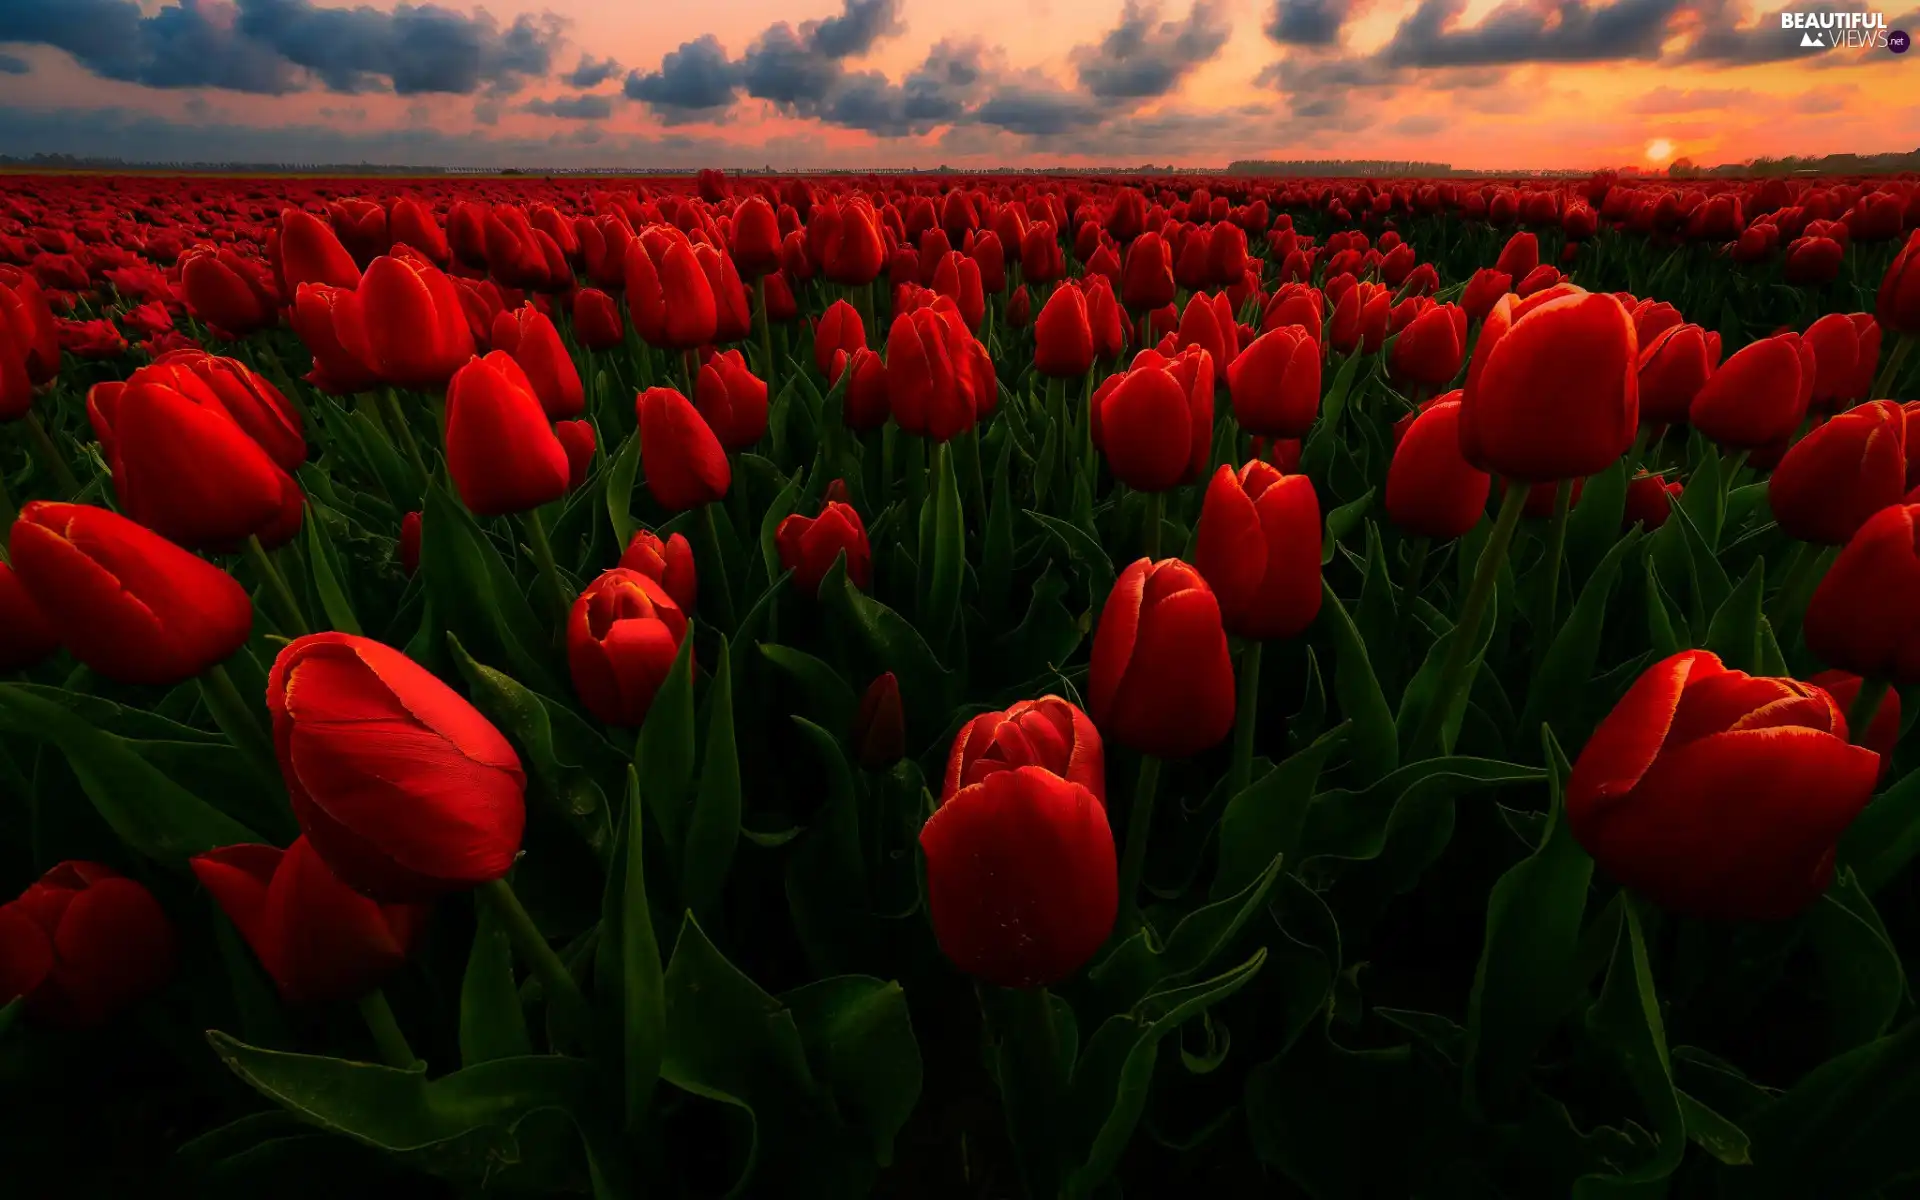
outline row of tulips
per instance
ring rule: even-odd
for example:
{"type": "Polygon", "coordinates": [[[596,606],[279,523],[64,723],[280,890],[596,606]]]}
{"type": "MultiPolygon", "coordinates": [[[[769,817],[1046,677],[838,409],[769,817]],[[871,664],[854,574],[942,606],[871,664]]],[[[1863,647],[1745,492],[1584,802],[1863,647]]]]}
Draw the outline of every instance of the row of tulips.
{"type": "Polygon", "coordinates": [[[707,174],[648,192],[419,184],[375,200],[326,183],[66,180],[67,214],[12,193],[0,235],[1,444],[0,779],[18,796],[17,899],[0,907],[0,1049],[30,1085],[64,1089],[113,1063],[170,1054],[160,1095],[216,1061],[230,1073],[174,1165],[200,1187],[254,1188],[285,1169],[549,1193],[947,1194],[957,1177],[1037,1196],[1286,1185],[1312,1196],[1664,1186],[1678,1193],[1863,1195],[1915,1169],[1901,1130],[1915,1025],[1903,970],[1920,804],[1900,690],[1920,684],[1920,464],[1905,453],[1920,324],[1920,234],[1878,253],[1915,211],[1910,183],[1767,182],[1724,189],[1222,181],[1021,183],[747,180],[707,174]],[[1784,315],[1746,241],[1756,228],[1848,244],[1784,315]],[[210,1028],[205,1049],[142,1031],[210,1028]]]}

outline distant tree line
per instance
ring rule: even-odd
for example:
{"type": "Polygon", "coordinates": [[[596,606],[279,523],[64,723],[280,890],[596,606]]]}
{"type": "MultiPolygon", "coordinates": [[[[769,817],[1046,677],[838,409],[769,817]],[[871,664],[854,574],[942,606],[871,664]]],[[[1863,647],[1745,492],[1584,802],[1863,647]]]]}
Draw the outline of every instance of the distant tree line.
{"type": "Polygon", "coordinates": [[[1910,152],[1893,152],[1867,155],[1840,153],[1815,157],[1789,156],[1776,158],[1764,156],[1743,162],[1702,168],[1688,158],[1676,159],[1667,170],[1670,178],[1773,176],[1803,174],[1842,175],[1893,174],[1920,171],[1920,148],[1910,152]]]}
{"type": "Polygon", "coordinates": [[[1355,160],[1236,160],[1228,164],[1226,174],[1295,177],[1347,177],[1430,178],[1458,174],[1449,164],[1417,161],[1355,160]]]}

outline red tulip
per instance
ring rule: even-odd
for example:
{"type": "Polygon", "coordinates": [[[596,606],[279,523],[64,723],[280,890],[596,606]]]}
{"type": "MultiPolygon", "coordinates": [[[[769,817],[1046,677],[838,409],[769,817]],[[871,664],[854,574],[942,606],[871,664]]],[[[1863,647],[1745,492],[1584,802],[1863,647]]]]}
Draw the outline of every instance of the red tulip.
{"type": "Polygon", "coordinates": [[[572,313],[575,333],[583,346],[592,351],[608,351],[624,344],[624,321],[617,304],[609,294],[593,288],[585,288],[576,293],[572,313]]]}
{"type": "Polygon", "coordinates": [[[816,365],[823,375],[831,375],[835,352],[843,352],[851,356],[866,345],[866,338],[859,312],[845,300],[835,300],[822,314],[814,330],[814,355],[816,365]]]}
{"type": "Polygon", "coordinates": [[[962,726],[950,750],[941,798],[943,802],[994,773],[1037,766],[1083,787],[1104,806],[1106,799],[1103,745],[1098,731],[1083,710],[1056,695],[1020,702],[1003,711],[980,714],[962,726]]]}
{"type": "Polygon", "coordinates": [[[586,420],[557,421],[553,427],[553,433],[563,447],[568,465],[568,492],[574,491],[583,485],[590,470],[597,443],[594,427],[586,420]]]}
{"type": "Polygon", "coordinates": [[[567,450],[555,433],[524,371],[510,355],[496,350],[483,358],[472,359],[454,375],[448,386],[446,432],[448,470],[464,504],[477,515],[494,516],[528,511],[563,497],[568,489],[570,471],[567,450]]]}
{"type": "Polygon", "coordinates": [[[676,513],[724,498],[731,484],[731,468],[724,449],[711,428],[686,398],[671,388],[650,388],[639,398],[638,409],[643,470],[649,492],[660,506],[676,513]]]}
{"type": "Polygon", "coordinates": [[[943,952],[962,970],[999,987],[1047,987],[1068,978],[1090,959],[1110,935],[1119,905],[1116,854],[1104,806],[1084,787],[1033,765],[995,772],[949,797],[923,825],[919,839],[926,862],[928,910],[943,952]]]}
{"type": "Polygon", "coordinates": [[[279,323],[278,300],[263,269],[228,250],[199,245],[180,258],[181,291],[188,310],[224,338],[235,339],[279,323]]]}
{"type": "Polygon", "coordinates": [[[69,652],[94,671],[117,682],[168,686],[193,677],[234,654],[249,637],[253,611],[247,594],[232,577],[140,525],[105,509],[35,500],[23,508],[11,531],[10,552],[16,578],[69,652]]]}
{"type": "Polygon", "coordinates": [[[1242,428],[1258,436],[1288,438],[1304,436],[1318,415],[1321,384],[1321,357],[1319,345],[1311,330],[1292,325],[1273,327],[1249,344],[1226,371],[1236,420],[1242,428]]]}
{"type": "Polygon", "coordinates": [[[1724,446],[1752,449],[1791,435],[1805,417],[1811,399],[1816,371],[1813,349],[1797,333],[1787,332],[1748,344],[1719,367],[1695,397],[1689,409],[1689,422],[1707,437],[1724,446]]]}
{"type": "Polygon", "coordinates": [[[1871,515],[1900,502],[1906,490],[1905,417],[1900,405],[1892,401],[1880,401],[1844,412],[1812,431],[1788,449],[1771,475],[1767,497],[1780,528],[1793,538],[1824,545],[1845,545],[1871,515]]]}
{"type": "Polygon", "coordinates": [[[837,381],[842,371],[851,371],[843,401],[843,422],[851,429],[862,432],[878,429],[884,425],[891,413],[891,401],[886,364],[879,354],[863,347],[854,352],[850,360],[836,365],[830,377],[837,381]]]}
{"type": "Polygon", "coordinates": [[[1224,295],[1210,297],[1203,293],[1197,293],[1191,297],[1182,313],[1177,334],[1177,347],[1199,346],[1209,352],[1217,375],[1227,373],[1238,354],[1238,329],[1224,295]]]}
{"type": "Polygon", "coordinates": [[[663,235],[656,238],[636,237],[627,248],[625,276],[628,306],[637,333],[649,344],[675,350],[693,348],[714,340],[718,318],[711,284],[684,235],[672,236],[663,235]]]}
{"type": "Polygon", "coordinates": [[[1641,424],[1648,426],[1685,424],[1693,400],[1720,364],[1721,336],[1688,323],[1669,327],[1642,344],[1637,366],[1641,424]]]}
{"type": "Polygon", "coordinates": [[[855,716],[852,737],[857,759],[864,769],[876,771],[886,770],[906,755],[904,714],[896,676],[888,671],[874,679],[863,694],[855,716]]]}
{"type": "Polygon", "coordinates": [[[297,291],[291,321],[312,358],[313,368],[305,378],[318,389],[337,396],[367,391],[381,381],[369,360],[371,353],[359,299],[354,291],[313,284],[302,284],[297,291]]]}
{"type": "Polygon", "coordinates": [[[757,444],[766,433],[768,418],[768,385],[750,371],[742,354],[736,350],[717,354],[700,368],[696,389],[696,407],[724,448],[731,452],[746,450],[757,444]]]}
{"type": "Polygon", "coordinates": [[[683,613],[691,613],[695,610],[698,590],[695,561],[689,541],[681,533],[674,533],[664,542],[650,530],[636,530],[619,563],[621,568],[645,575],[659,583],[683,613]]]}
{"type": "Polygon", "coordinates": [[[568,661],[575,690],[590,713],[609,724],[636,727],[642,724],[657,692],[666,679],[688,630],[687,618],[662,585],[652,577],[624,568],[611,569],[589,584],[572,605],[567,630],[568,661]]]}
{"type": "Polygon", "coordinates": [[[1392,296],[1383,286],[1372,284],[1359,284],[1342,291],[1335,303],[1329,334],[1329,342],[1333,350],[1343,355],[1352,354],[1357,350],[1369,354],[1378,353],[1388,333],[1392,296]]]}
{"type": "Polygon", "coordinates": [[[1236,636],[1258,640],[1296,637],[1312,624],[1320,609],[1322,528],[1319,504],[1311,482],[1305,475],[1283,476],[1279,470],[1256,459],[1237,471],[1224,464],[1216,471],[1205,498],[1198,525],[1195,564],[1214,592],[1225,628],[1236,636]]]}
{"type": "Polygon", "coordinates": [[[53,628],[11,567],[0,561],[0,673],[19,671],[32,667],[52,655],[60,646],[53,628]]]}
{"type": "Polygon", "coordinates": [[[1876,318],[1884,330],[1911,337],[1920,336],[1920,229],[1912,233],[1889,267],[1878,290],[1876,301],[1876,318]]]}
{"type": "Polygon", "coordinates": [[[397,557],[404,573],[410,577],[417,572],[420,560],[421,524],[422,515],[418,510],[406,513],[402,520],[397,546],[397,557]]]}
{"type": "Polygon", "coordinates": [[[1503,296],[1511,292],[1513,280],[1511,275],[1492,268],[1480,268],[1470,279],[1462,295],[1461,305],[1472,321],[1483,321],[1503,296]]]}
{"type": "Polygon", "coordinates": [[[1803,337],[1813,351],[1816,365],[1812,406],[1820,411],[1834,412],[1867,399],[1878,363],[1882,337],[1880,328],[1869,313],[1830,313],[1814,321],[1803,337]]]}
{"type": "Polygon", "coordinates": [[[368,351],[366,362],[385,383],[409,388],[438,388],[446,386],[452,375],[474,355],[474,343],[458,290],[449,278],[421,256],[391,255],[376,258],[367,269],[357,291],[368,351]]]}
{"type": "Polygon", "coordinates": [[[1070,281],[1054,289],[1035,321],[1035,370],[1044,376],[1060,378],[1079,378],[1091,370],[1095,356],[1095,346],[1085,296],[1079,287],[1070,281]]]}
{"type": "Polygon", "coordinates": [[[102,864],[68,860],[53,867],[16,899],[0,907],[0,1007],[19,997],[28,1016],[38,1023],[73,1030],[94,1028],[161,989],[173,974],[176,936],[165,914],[145,887],[102,864]]]}
{"type": "Polygon", "coordinates": [[[408,246],[443,268],[448,265],[452,257],[449,239],[436,218],[426,205],[411,197],[402,196],[394,200],[388,214],[388,226],[393,244],[408,246]]]}
{"type": "Polygon", "coordinates": [[[311,845],[339,879],[361,894],[387,902],[422,901],[496,880],[510,869],[519,852],[525,817],[525,776],[516,753],[499,731],[457,693],[397,650],[368,639],[335,631],[299,637],[281,650],[269,674],[267,698],[277,754],[296,818],[311,845]]]}
{"type": "Polygon", "coordinates": [[[1387,477],[1385,501],[1390,519],[1408,534],[1445,540],[1464,536],[1478,524],[1485,513],[1491,477],[1468,462],[1462,453],[1458,428],[1461,410],[1458,391],[1444,395],[1422,407],[1396,446],[1387,477]]]}
{"type": "Polygon", "coordinates": [[[1397,335],[1390,358],[1391,370],[1395,376],[1416,386],[1431,389],[1442,387],[1457,375],[1464,358],[1468,320],[1464,309],[1454,304],[1435,304],[1421,310],[1397,335]]]}
{"type": "Polygon", "coordinates": [[[1668,481],[1659,475],[1648,475],[1643,473],[1635,476],[1628,484],[1622,523],[1623,530],[1640,523],[1649,532],[1660,529],[1670,517],[1673,503],[1683,494],[1683,485],[1678,481],[1668,481]]]}
{"type": "Polygon", "coordinates": [[[288,1003],[312,1003],[355,998],[368,992],[402,964],[428,913],[424,905],[378,903],[350,889],[335,876],[304,836],[284,850],[270,845],[232,845],[197,856],[188,864],[251,948],[288,1003]]]}
{"type": "MultiPolygon", "coordinates": [[[[1858,745],[1873,751],[1881,758],[1877,783],[1886,783],[1893,766],[1893,753],[1898,741],[1902,722],[1899,691],[1890,689],[1885,692],[1864,736],[1857,730],[1852,731],[1858,745]]],[[[1859,676],[1844,671],[1830,670],[1813,675],[1807,682],[1828,692],[1838,710],[1849,713],[1863,682],[1859,676]]]]}
{"type": "Polygon", "coordinates": [[[1781,920],[1795,915],[1817,899],[1832,877],[1836,841],[1871,797],[1880,763],[1874,751],[1848,744],[1846,721],[1831,696],[1817,686],[1727,670],[1713,653],[1689,649],[1649,668],[1592,735],[1575,764],[1567,789],[1566,815],[1575,836],[1604,870],[1669,910],[1685,915],[1721,920],[1781,920]]]}
{"type": "Polygon", "coordinates": [[[750,277],[764,276],[777,270],[780,265],[781,236],[777,217],[771,205],[763,197],[751,196],[734,210],[731,238],[731,255],[741,274],[750,277]]]}
{"type": "Polygon", "coordinates": [[[1173,558],[1155,563],[1143,557],[1122,571],[1101,613],[1093,648],[1088,688],[1092,715],[1105,736],[1140,753],[1166,758],[1190,756],[1220,743],[1232,728],[1235,710],[1235,685],[1219,605],[1205,579],[1192,567],[1173,558]]]}
{"type": "Polygon", "coordinates": [[[887,350],[887,383],[893,415],[902,430],[944,442],[973,427],[980,418],[991,413],[998,398],[993,363],[949,301],[943,298],[933,306],[896,315],[889,332],[887,350]]]}
{"type": "Polygon", "coordinates": [[[722,251],[704,243],[694,246],[694,256],[707,280],[715,305],[715,329],[713,340],[723,342],[735,341],[745,338],[752,328],[750,310],[744,286],[730,257],[722,251]]]}
{"type": "Polygon", "coordinates": [[[1142,351],[1127,371],[1108,377],[1094,393],[1091,405],[1092,437],[1117,478],[1140,491],[1164,491],[1202,477],[1209,459],[1213,427],[1213,362],[1205,351],[1191,347],[1170,360],[1156,351],[1142,351]]]}
{"type": "Polygon", "coordinates": [[[237,360],[215,356],[194,348],[166,352],[135,373],[130,381],[165,382],[177,390],[191,394],[204,406],[208,401],[193,390],[190,379],[202,385],[215,404],[265,450],[282,471],[292,474],[305,462],[307,451],[300,415],[273,384],[237,360]]]}
{"type": "Polygon", "coordinates": [[[1514,234],[1503,247],[1494,265],[1493,270],[1506,274],[1514,279],[1522,279],[1540,265],[1538,241],[1534,233],[1522,231],[1514,234]]]}
{"type": "Polygon", "coordinates": [[[864,198],[855,196],[836,208],[829,206],[820,207],[808,224],[807,235],[811,247],[818,229],[819,242],[816,256],[821,272],[829,281],[846,286],[862,286],[877,278],[884,264],[885,247],[880,235],[878,218],[864,198]]]}
{"type": "Polygon", "coordinates": [[[269,250],[282,293],[290,295],[302,284],[313,283],[354,290],[360,282],[361,270],[328,223],[303,209],[287,208],[280,213],[278,226],[269,242],[269,250]]]}
{"type": "Polygon", "coordinates": [[[794,570],[794,584],[806,594],[817,595],[822,582],[838,557],[844,552],[847,559],[846,572],[849,579],[861,590],[870,590],[872,579],[871,552],[865,527],[856,510],[846,503],[828,502],[818,517],[809,518],[796,513],[785,517],[776,530],[775,539],[782,568],[794,570]]]}
{"type": "Polygon", "coordinates": [[[491,343],[495,351],[508,353],[522,369],[549,420],[560,421],[578,417],[586,410],[584,388],[574,363],[551,320],[530,304],[495,317],[491,332],[491,343]]]}
{"type": "Polygon", "coordinates": [[[1121,296],[1127,306],[1138,311],[1155,309],[1172,302],[1176,293],[1172,267],[1172,251],[1157,232],[1146,232],[1137,237],[1128,248],[1122,275],[1121,296]]]}
{"type": "Polygon", "coordinates": [[[1920,504],[1902,503],[1884,508],[1867,519],[1848,542],[1818,585],[1805,615],[1803,629],[1809,651],[1830,666],[1903,686],[1920,681],[1920,551],[1916,551],[1915,517],[1920,514],[1920,504]]]}

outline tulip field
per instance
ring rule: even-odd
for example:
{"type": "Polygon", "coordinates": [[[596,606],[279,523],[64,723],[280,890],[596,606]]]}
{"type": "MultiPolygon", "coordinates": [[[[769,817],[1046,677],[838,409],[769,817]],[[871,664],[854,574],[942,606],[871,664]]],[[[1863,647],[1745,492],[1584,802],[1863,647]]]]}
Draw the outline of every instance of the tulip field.
{"type": "Polygon", "coordinates": [[[0,175],[0,1136],[7,1196],[850,1197],[1895,1198],[1920,1178],[1920,866],[1920,445],[1920,183],[1911,178],[1345,180],[1246,176],[743,176],[677,177],[0,175]]]}

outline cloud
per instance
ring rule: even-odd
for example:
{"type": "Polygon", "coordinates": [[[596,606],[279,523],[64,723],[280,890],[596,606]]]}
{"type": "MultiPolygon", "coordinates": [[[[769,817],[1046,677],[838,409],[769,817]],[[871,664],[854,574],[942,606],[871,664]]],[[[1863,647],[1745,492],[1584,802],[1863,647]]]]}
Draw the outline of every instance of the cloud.
{"type": "Polygon", "coordinates": [[[734,103],[740,75],[716,37],[709,34],[683,44],[663,57],[660,69],[652,73],[630,72],[622,88],[626,96],[644,102],[670,123],[713,118],[734,103]]]}
{"type": "Polygon", "coordinates": [[[905,27],[900,15],[901,0],[844,0],[843,13],[822,20],[803,23],[801,27],[802,40],[815,52],[825,57],[837,60],[864,55],[881,39],[903,32],[905,27]]]}
{"type": "Polygon", "coordinates": [[[1747,106],[1755,100],[1755,93],[1749,89],[1678,89],[1662,86],[1653,89],[1637,97],[1626,105],[1625,112],[1643,115],[1657,115],[1708,111],[1747,106]]]}
{"type": "Polygon", "coordinates": [[[611,56],[597,61],[589,54],[583,54],[579,64],[571,71],[561,77],[561,81],[569,86],[580,89],[592,89],[618,76],[621,70],[621,64],[611,56]]]}
{"type": "Polygon", "coordinates": [[[26,61],[10,54],[0,53],[0,74],[24,75],[30,73],[31,65],[26,61]]]}
{"type": "Polygon", "coordinates": [[[613,103],[611,96],[599,94],[583,94],[552,99],[533,99],[523,105],[522,110],[532,114],[570,120],[602,120],[611,116],[613,103]]]}
{"type": "Polygon", "coordinates": [[[1430,136],[1446,128],[1447,122],[1436,114],[1411,114],[1385,126],[1387,132],[1419,137],[1430,136]]]}
{"type": "Polygon", "coordinates": [[[1081,83],[1095,96],[1107,99],[1141,99],[1162,97],[1173,91],[1193,69],[1220,54],[1232,31],[1222,0],[1195,0],[1185,21],[1160,21],[1158,6],[1127,0],[1119,24],[1095,44],[1076,47],[1072,55],[1081,83]]]}
{"type": "Polygon", "coordinates": [[[1447,67],[1504,65],[1531,62],[1592,62],[1658,58],[1670,19],[1682,9],[1682,0],[1614,0],[1589,4],[1582,0],[1549,0],[1545,3],[1508,2],[1496,8],[1473,26],[1458,25],[1468,0],[1422,0],[1413,13],[1403,20],[1379,55],[1390,65],[1412,67],[1447,67]]]}
{"type": "Polygon", "coordinates": [[[341,94],[386,89],[404,95],[518,90],[527,79],[549,75],[563,22],[551,14],[521,16],[504,29],[481,9],[469,15],[434,4],[401,4],[389,13],[369,7],[322,8],[307,0],[176,0],[146,15],[136,0],[7,0],[0,4],[0,41],[45,45],[65,51],[87,69],[103,77],[159,88],[207,87],[256,94],[284,94],[319,86],[341,94]]]}
{"type": "Polygon", "coordinates": [[[1262,28],[1269,39],[1283,45],[1318,47],[1330,46],[1338,42],[1343,25],[1364,6],[1362,0],[1275,0],[1270,17],[1262,28]]]}
{"type": "MultiPolygon", "coordinates": [[[[1800,33],[1780,28],[1780,12],[1803,12],[1859,11],[1851,6],[1826,3],[1791,4],[1757,15],[1750,26],[1739,23],[1744,11],[1728,0],[1707,0],[1701,6],[1701,28],[1681,57],[1681,61],[1710,63],[1733,66],[1792,60],[1807,60],[1809,65],[1828,66],[1855,65],[1882,65],[1891,56],[1844,51],[1838,53],[1816,52],[1800,46],[1800,33]]],[[[1911,29],[1920,22],[1920,9],[1887,19],[1887,29],[1911,29]]]]}
{"type": "Polygon", "coordinates": [[[1107,118],[1109,109],[1086,94],[1067,90],[1043,81],[1011,83],[997,87],[972,114],[972,120],[1017,134],[1032,136],[1047,136],[1091,129],[1107,118]]]}

